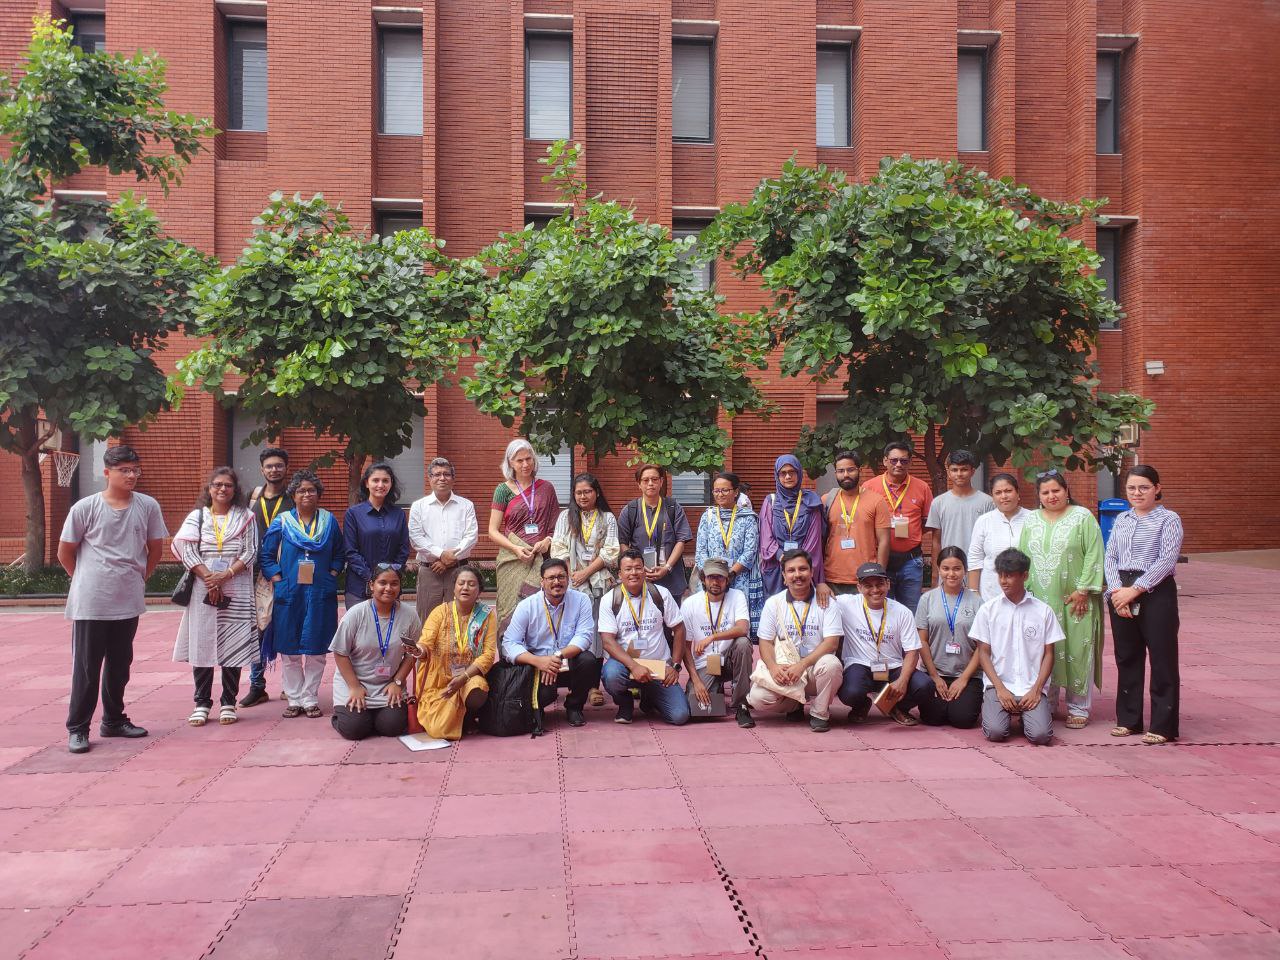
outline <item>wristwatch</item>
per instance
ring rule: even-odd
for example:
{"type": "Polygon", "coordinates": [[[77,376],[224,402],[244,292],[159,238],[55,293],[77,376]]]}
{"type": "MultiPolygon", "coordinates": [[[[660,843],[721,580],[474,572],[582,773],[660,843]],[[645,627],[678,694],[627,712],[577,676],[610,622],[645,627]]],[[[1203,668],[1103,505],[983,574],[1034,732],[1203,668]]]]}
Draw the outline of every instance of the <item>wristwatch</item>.
{"type": "Polygon", "coordinates": [[[667,665],[677,674],[681,671],[682,667],[681,663],[668,660],[667,665]]]}

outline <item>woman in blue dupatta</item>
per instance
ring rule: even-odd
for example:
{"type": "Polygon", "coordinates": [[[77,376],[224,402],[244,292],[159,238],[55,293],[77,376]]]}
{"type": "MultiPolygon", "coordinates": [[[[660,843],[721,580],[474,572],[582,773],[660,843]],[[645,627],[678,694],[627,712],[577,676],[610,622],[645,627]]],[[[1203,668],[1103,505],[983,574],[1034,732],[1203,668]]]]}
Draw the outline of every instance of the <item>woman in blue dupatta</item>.
{"type": "Polygon", "coordinates": [[[340,528],[332,514],[318,506],[324,487],[315,473],[302,469],[294,474],[287,491],[296,507],[276,517],[263,538],[259,559],[263,576],[274,583],[273,621],[263,639],[263,657],[269,660],[279,653],[282,659],[282,684],[288,704],[283,717],[321,717],[318,695],[330,645],[337,629],[337,578],[345,566],[344,551],[340,528]]]}
{"type": "Polygon", "coordinates": [[[700,520],[696,537],[695,566],[701,572],[707,560],[715,558],[725,559],[730,567],[729,586],[742,592],[748,600],[751,638],[757,635],[760,616],[766,596],[759,566],[759,520],[748,502],[744,507],[740,501],[741,482],[736,473],[722,472],[716,475],[712,485],[713,506],[709,507],[700,520]]]}
{"type": "Polygon", "coordinates": [[[826,529],[826,518],[821,499],[816,492],[802,488],[803,471],[795,455],[785,454],[775,461],[775,493],[765,496],[760,513],[760,541],[761,571],[767,595],[773,595],[784,589],[781,573],[781,557],[787,550],[798,548],[806,550],[811,558],[813,583],[823,583],[823,546],[826,529]]]}

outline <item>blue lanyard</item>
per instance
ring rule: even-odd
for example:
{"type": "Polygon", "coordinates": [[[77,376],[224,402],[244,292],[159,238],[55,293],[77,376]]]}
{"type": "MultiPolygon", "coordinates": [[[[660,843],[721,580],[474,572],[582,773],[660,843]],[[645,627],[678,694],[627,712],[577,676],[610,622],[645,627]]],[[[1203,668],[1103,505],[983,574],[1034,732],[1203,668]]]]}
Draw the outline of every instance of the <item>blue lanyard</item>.
{"type": "Polygon", "coordinates": [[[376,606],[370,601],[381,656],[386,657],[392,639],[394,634],[394,624],[396,612],[396,605],[393,606],[389,617],[385,643],[384,641],[376,606]]]}
{"type": "Polygon", "coordinates": [[[947,602],[947,596],[944,589],[940,588],[942,604],[944,608],[944,612],[947,618],[951,634],[954,638],[956,621],[965,592],[965,588],[963,586],[961,592],[958,596],[954,610],[950,609],[947,602]]]}

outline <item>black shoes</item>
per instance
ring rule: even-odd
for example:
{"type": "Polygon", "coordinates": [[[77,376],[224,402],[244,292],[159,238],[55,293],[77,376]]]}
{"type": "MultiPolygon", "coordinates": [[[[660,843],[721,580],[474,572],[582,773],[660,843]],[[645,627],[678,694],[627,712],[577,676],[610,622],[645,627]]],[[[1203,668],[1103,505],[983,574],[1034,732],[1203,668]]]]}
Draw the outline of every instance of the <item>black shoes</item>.
{"type": "Polygon", "coordinates": [[[251,707],[260,704],[269,702],[271,698],[264,688],[250,687],[247,693],[239,702],[239,706],[243,708],[251,707]]]}
{"type": "Polygon", "coordinates": [[[793,722],[803,722],[805,718],[803,706],[798,706],[793,710],[786,714],[786,720],[793,722]]]}
{"type": "Polygon", "coordinates": [[[567,722],[570,726],[577,727],[585,726],[586,720],[581,709],[566,708],[566,716],[567,722]]]}
{"type": "Polygon", "coordinates": [[[110,726],[104,724],[100,726],[100,736],[104,738],[120,737],[134,739],[148,736],[148,731],[126,720],[121,724],[110,726]]]}
{"type": "Polygon", "coordinates": [[[864,697],[861,702],[853,706],[850,710],[848,719],[851,724],[861,724],[866,721],[871,708],[871,702],[869,698],[864,697]]]}
{"type": "Polygon", "coordinates": [[[809,725],[812,732],[819,733],[824,733],[830,731],[830,724],[828,719],[816,717],[811,715],[809,719],[809,725]]]}
{"type": "Polygon", "coordinates": [[[616,723],[629,724],[633,722],[633,718],[634,706],[633,702],[627,701],[618,707],[614,720],[616,723]]]}
{"type": "Polygon", "coordinates": [[[73,754],[82,754],[88,752],[90,748],[90,741],[87,733],[73,732],[69,734],[68,745],[69,752],[73,754]]]}
{"type": "Polygon", "coordinates": [[[740,728],[747,729],[754,728],[756,724],[749,709],[744,703],[737,707],[736,714],[737,723],[740,728]]]}

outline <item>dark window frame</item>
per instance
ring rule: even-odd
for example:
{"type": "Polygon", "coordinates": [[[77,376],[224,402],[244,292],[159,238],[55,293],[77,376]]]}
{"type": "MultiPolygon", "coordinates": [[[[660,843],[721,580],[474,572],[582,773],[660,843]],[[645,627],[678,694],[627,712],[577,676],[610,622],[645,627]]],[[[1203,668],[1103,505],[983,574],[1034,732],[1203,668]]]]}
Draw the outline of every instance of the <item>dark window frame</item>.
{"type": "MultiPolygon", "coordinates": [[[[706,145],[715,143],[716,77],[716,46],[714,37],[672,37],[673,61],[675,46],[702,47],[707,48],[708,72],[708,107],[707,124],[708,134],[705,138],[679,136],[675,134],[673,121],[672,137],[674,143],[686,143],[706,145]]],[[[673,70],[673,101],[674,99],[674,68],[673,70]]],[[[674,101],[672,111],[674,117],[674,101]]]]}
{"type": "MultiPolygon", "coordinates": [[[[980,47],[958,47],[957,58],[968,56],[978,58],[981,64],[980,77],[981,81],[980,92],[980,147],[961,147],[957,136],[957,152],[983,152],[989,150],[989,115],[988,117],[990,51],[986,46],[980,47]]],[[[957,107],[957,128],[959,128],[959,101],[957,107]]]]}
{"type": "Polygon", "coordinates": [[[530,107],[529,63],[530,59],[529,53],[530,41],[534,39],[558,39],[568,43],[569,50],[568,132],[563,139],[572,139],[574,126],[574,111],[573,107],[575,78],[573,66],[574,50],[573,35],[570,31],[526,30],[524,36],[524,139],[545,142],[547,138],[533,136],[530,131],[531,112],[530,107]]]}
{"type": "MultiPolygon", "coordinates": [[[[419,120],[421,128],[417,134],[403,133],[389,133],[386,129],[387,116],[386,111],[387,100],[386,91],[386,62],[384,42],[385,36],[390,33],[414,34],[418,37],[420,52],[424,36],[421,27],[399,24],[393,25],[379,26],[377,31],[378,57],[378,135],[385,136],[422,137],[425,132],[425,123],[420,115],[419,120]]],[[[424,57],[421,63],[420,81],[425,73],[426,65],[424,57]]]]}
{"type": "Polygon", "coordinates": [[[73,43],[87,53],[93,53],[105,51],[106,36],[106,13],[82,13],[73,15],[70,19],[73,43]],[[90,33],[85,30],[85,26],[92,21],[97,21],[101,26],[101,30],[90,33]],[[93,38],[95,42],[91,48],[84,46],[82,40],[86,38],[93,38]]]}
{"type": "Polygon", "coordinates": [[[422,211],[409,209],[388,209],[375,211],[374,223],[376,235],[386,238],[401,230],[412,229],[422,226],[422,211]],[[411,220],[417,219],[416,227],[403,227],[386,233],[386,222],[396,219],[411,220]]]}
{"type": "MultiPolygon", "coordinates": [[[[1108,63],[1112,76],[1112,85],[1110,133],[1112,150],[1101,150],[1101,128],[1095,130],[1095,150],[1097,154],[1110,156],[1122,153],[1121,134],[1122,88],[1122,66],[1120,51],[1099,51],[1097,55],[1097,70],[1101,70],[1104,63],[1108,63]]],[[[1095,78],[1095,109],[1100,101],[1096,96],[1096,75],[1095,78]]]]}
{"type": "MultiPolygon", "coordinates": [[[[1119,308],[1123,309],[1123,290],[1121,280],[1121,268],[1124,241],[1123,228],[1115,227],[1098,227],[1095,236],[1095,248],[1102,260],[1098,273],[1110,288],[1106,295],[1115,302],[1119,308]]],[[[1119,320],[1114,324],[1105,325],[1101,329],[1118,329],[1120,325],[1119,320]]]]}
{"type": "Polygon", "coordinates": [[[846,149],[853,146],[853,92],[854,72],[853,67],[854,43],[832,42],[819,42],[816,48],[817,52],[842,52],[845,57],[846,92],[845,111],[847,130],[847,143],[839,145],[829,145],[815,144],[820,149],[846,149]]]}
{"type": "Polygon", "coordinates": [[[226,87],[225,91],[227,126],[229,132],[266,133],[269,128],[269,99],[270,83],[269,78],[270,60],[269,29],[265,21],[259,20],[228,18],[225,24],[225,33],[226,87]],[[267,97],[262,127],[258,129],[244,126],[243,89],[243,73],[240,74],[241,89],[240,94],[240,121],[238,126],[235,122],[233,105],[236,101],[235,92],[236,73],[234,67],[233,49],[236,42],[236,30],[245,27],[261,27],[266,34],[265,47],[267,58],[267,97]]]}

